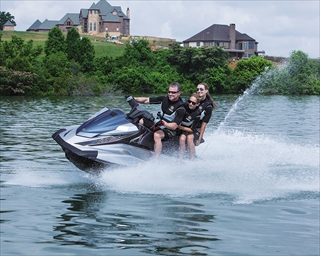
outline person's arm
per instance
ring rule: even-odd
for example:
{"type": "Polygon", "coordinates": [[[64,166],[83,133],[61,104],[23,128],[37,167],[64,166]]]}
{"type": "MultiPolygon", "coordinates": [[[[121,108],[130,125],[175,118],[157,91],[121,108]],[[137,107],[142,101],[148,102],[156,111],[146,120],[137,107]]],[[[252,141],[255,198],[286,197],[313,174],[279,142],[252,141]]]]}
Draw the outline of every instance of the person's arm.
{"type": "Polygon", "coordinates": [[[183,107],[181,107],[177,109],[175,118],[174,118],[173,122],[167,122],[163,120],[163,124],[162,125],[166,128],[172,130],[176,130],[181,122],[182,122],[185,112],[185,108],[183,107]]]}
{"type": "Polygon", "coordinates": [[[134,97],[135,101],[137,101],[139,103],[145,104],[149,104],[150,102],[149,98],[147,97],[134,97]]]}
{"type": "Polygon", "coordinates": [[[185,131],[191,133],[194,131],[189,127],[182,126],[181,123],[178,127],[180,130],[185,131]]]}
{"type": "Polygon", "coordinates": [[[162,123],[163,126],[168,129],[172,130],[176,130],[178,128],[178,124],[174,122],[170,122],[170,123],[163,120],[162,123]]]}
{"type": "Polygon", "coordinates": [[[203,137],[203,135],[205,131],[207,124],[209,121],[211,117],[212,113],[212,106],[210,105],[206,107],[205,111],[205,115],[203,119],[202,118],[202,122],[200,130],[200,134],[198,140],[196,142],[196,146],[200,145],[201,140],[203,137]]]}
{"type": "Polygon", "coordinates": [[[190,128],[191,132],[195,133],[197,130],[197,128],[200,122],[200,119],[201,115],[198,115],[194,120],[190,128]]]}
{"type": "Polygon", "coordinates": [[[170,125],[165,127],[171,130],[176,130],[181,123],[185,114],[186,111],[184,107],[179,107],[176,111],[176,115],[173,121],[174,122],[168,123],[166,124],[170,125]]]}
{"type": "Polygon", "coordinates": [[[200,134],[198,140],[196,142],[196,146],[200,145],[201,140],[203,137],[204,132],[206,128],[207,124],[206,122],[202,122],[200,130],[200,134]]]}

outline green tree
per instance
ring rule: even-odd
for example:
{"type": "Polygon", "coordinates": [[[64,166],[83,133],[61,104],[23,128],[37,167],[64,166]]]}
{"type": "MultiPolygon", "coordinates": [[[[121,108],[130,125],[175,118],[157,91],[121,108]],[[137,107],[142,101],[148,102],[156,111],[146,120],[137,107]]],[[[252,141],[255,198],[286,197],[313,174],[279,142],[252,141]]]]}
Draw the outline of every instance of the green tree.
{"type": "Polygon", "coordinates": [[[55,26],[48,34],[48,38],[45,42],[45,46],[44,50],[47,57],[48,55],[60,52],[65,52],[66,50],[66,44],[64,36],[60,28],[59,28],[55,26]]]}
{"type": "Polygon", "coordinates": [[[99,74],[99,76],[103,76],[107,75],[113,70],[115,63],[115,61],[110,57],[106,55],[103,55],[103,56],[95,58],[94,61],[94,65],[96,69],[96,74],[99,74]]]}
{"type": "Polygon", "coordinates": [[[204,81],[208,79],[208,74],[212,68],[222,68],[227,70],[227,59],[228,53],[219,47],[182,47],[176,43],[170,48],[170,52],[168,55],[168,62],[177,68],[179,72],[183,74],[190,81],[195,84],[199,83],[199,81],[204,81]]]}
{"type": "Polygon", "coordinates": [[[48,89],[53,91],[53,94],[58,95],[68,95],[69,91],[68,84],[68,80],[71,76],[70,62],[68,61],[67,56],[64,52],[56,52],[58,53],[51,54],[48,56],[44,58],[43,63],[44,74],[43,75],[45,78],[47,83],[47,87],[48,89]]]}
{"type": "Polygon", "coordinates": [[[11,41],[5,41],[0,43],[3,53],[5,60],[4,64],[7,68],[15,70],[24,71],[30,71],[32,66],[35,62],[37,58],[41,55],[42,51],[43,50],[41,46],[33,46],[33,39],[26,42],[21,38],[13,35],[11,41]]]}
{"type": "Polygon", "coordinates": [[[67,56],[69,60],[76,60],[78,63],[81,57],[80,44],[80,35],[77,29],[73,28],[71,28],[68,32],[66,38],[66,50],[67,56]]]}
{"type": "Polygon", "coordinates": [[[296,95],[320,95],[320,83],[319,74],[317,68],[317,61],[313,61],[309,59],[307,54],[301,51],[293,51],[287,61],[280,66],[282,67],[274,67],[270,68],[267,72],[262,73],[259,78],[255,82],[255,89],[258,93],[269,94],[296,95]]]}
{"type": "Polygon", "coordinates": [[[131,42],[126,42],[125,50],[122,57],[117,58],[118,62],[120,66],[126,65],[124,66],[139,66],[146,65],[144,66],[154,65],[154,57],[150,44],[147,40],[143,39],[138,39],[140,40],[134,40],[130,43],[131,42]]]}
{"type": "Polygon", "coordinates": [[[6,12],[2,11],[1,13],[0,11],[0,28],[1,32],[3,29],[3,25],[8,21],[9,21],[15,26],[16,26],[16,22],[14,21],[15,17],[13,16],[8,12],[6,12]]]}
{"type": "Polygon", "coordinates": [[[20,95],[24,95],[35,85],[37,77],[37,75],[29,72],[25,72],[17,71],[11,69],[7,69],[3,67],[0,67],[0,95],[3,96],[20,95]]]}
{"type": "Polygon", "coordinates": [[[94,64],[95,52],[94,47],[89,38],[87,37],[83,37],[80,41],[79,49],[80,53],[78,61],[81,66],[83,72],[89,72],[93,70],[94,68],[94,64]]]}
{"type": "Polygon", "coordinates": [[[290,83],[286,89],[288,90],[289,94],[304,94],[308,93],[312,86],[313,82],[312,80],[314,71],[312,63],[307,54],[301,51],[293,51],[287,61],[287,71],[289,75],[290,83]]]}
{"type": "Polygon", "coordinates": [[[228,77],[229,89],[228,93],[239,93],[244,91],[250,87],[256,78],[264,72],[264,71],[272,66],[272,63],[260,56],[254,56],[256,55],[252,56],[248,59],[240,60],[237,64],[236,68],[232,71],[231,75],[228,77]]]}
{"type": "Polygon", "coordinates": [[[3,44],[2,38],[2,34],[0,31],[0,66],[4,66],[5,64],[6,58],[4,49],[3,44]]]}
{"type": "Polygon", "coordinates": [[[209,71],[205,73],[207,75],[198,81],[204,81],[209,87],[211,92],[218,94],[221,94],[226,92],[227,82],[228,74],[232,73],[231,72],[227,67],[219,66],[220,67],[215,67],[207,70],[209,71]]]}

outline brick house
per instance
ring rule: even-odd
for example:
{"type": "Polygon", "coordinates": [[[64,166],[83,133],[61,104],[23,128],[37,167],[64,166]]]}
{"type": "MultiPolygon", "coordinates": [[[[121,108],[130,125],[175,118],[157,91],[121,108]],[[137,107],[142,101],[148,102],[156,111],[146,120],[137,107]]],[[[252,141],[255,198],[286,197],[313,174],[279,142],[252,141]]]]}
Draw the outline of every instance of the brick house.
{"type": "Polygon", "coordinates": [[[258,52],[258,42],[247,34],[238,32],[235,28],[235,24],[230,24],[230,26],[226,25],[214,24],[195,35],[183,41],[183,45],[186,46],[198,47],[205,46],[218,46],[229,52],[230,57],[241,58],[248,58],[255,54],[257,55],[265,52],[258,52]]]}
{"type": "Polygon", "coordinates": [[[109,36],[118,36],[123,35],[127,36],[130,35],[130,11],[128,7],[125,15],[124,13],[123,13],[120,6],[112,6],[105,0],[100,0],[97,4],[93,3],[89,9],[81,9],[79,13],[68,13],[63,16],[59,21],[50,21],[46,19],[42,24],[38,19],[26,30],[28,31],[43,32],[47,32],[51,30],[54,26],[58,26],[63,32],[67,32],[70,28],[74,27],[78,29],[80,33],[84,33],[96,35],[101,35],[105,36],[107,32],[109,36]]]}

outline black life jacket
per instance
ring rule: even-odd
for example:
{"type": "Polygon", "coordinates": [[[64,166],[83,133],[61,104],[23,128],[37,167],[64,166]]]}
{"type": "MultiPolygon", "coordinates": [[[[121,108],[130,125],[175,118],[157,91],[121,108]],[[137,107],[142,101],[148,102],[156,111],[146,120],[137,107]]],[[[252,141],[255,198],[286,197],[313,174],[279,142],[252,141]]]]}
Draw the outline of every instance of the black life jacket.
{"type": "Polygon", "coordinates": [[[199,107],[198,107],[201,113],[200,121],[201,120],[202,120],[205,114],[205,111],[206,107],[210,105],[213,106],[212,102],[209,100],[208,96],[206,96],[206,100],[202,103],[200,103],[199,107]]]}
{"type": "Polygon", "coordinates": [[[181,125],[187,127],[191,127],[193,123],[196,118],[197,117],[201,115],[201,111],[198,107],[195,111],[191,110],[187,107],[188,103],[184,103],[186,111],[186,112],[182,121],[181,125]]]}
{"type": "Polygon", "coordinates": [[[162,102],[161,105],[161,114],[160,112],[161,119],[165,120],[167,122],[173,122],[174,119],[176,115],[176,111],[179,107],[183,105],[184,103],[180,97],[178,101],[177,101],[172,104],[168,97],[165,97],[162,102]]]}

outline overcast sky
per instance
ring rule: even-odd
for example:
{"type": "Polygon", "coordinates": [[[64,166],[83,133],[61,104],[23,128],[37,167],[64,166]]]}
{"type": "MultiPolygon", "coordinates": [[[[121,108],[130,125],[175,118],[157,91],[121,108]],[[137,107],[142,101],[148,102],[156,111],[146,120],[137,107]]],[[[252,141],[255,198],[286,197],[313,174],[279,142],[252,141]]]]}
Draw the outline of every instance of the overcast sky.
{"type": "MultiPolygon", "coordinates": [[[[258,1],[253,0],[247,1],[217,1],[213,0],[201,1],[196,0],[170,1],[161,0],[157,1],[149,0],[130,0],[126,1],[110,0],[109,3],[114,6],[121,6],[123,13],[129,6],[130,12],[131,35],[164,37],[183,41],[214,24],[226,24],[235,23],[237,31],[247,34],[259,42],[257,50],[264,50],[266,55],[288,57],[293,50],[301,50],[306,53],[312,58],[319,58],[319,40],[320,20],[319,16],[320,8],[319,0],[300,0],[296,1],[288,0],[283,1],[273,0],[266,1],[262,0],[258,1]]],[[[1,11],[9,12],[14,16],[17,24],[15,31],[26,31],[38,18],[42,23],[45,19],[52,20],[59,20],[67,13],[79,13],[81,9],[87,9],[93,4],[99,1],[85,0],[76,0],[70,1],[60,0],[52,1],[36,0],[32,1],[26,0],[0,0],[1,11]]]]}

